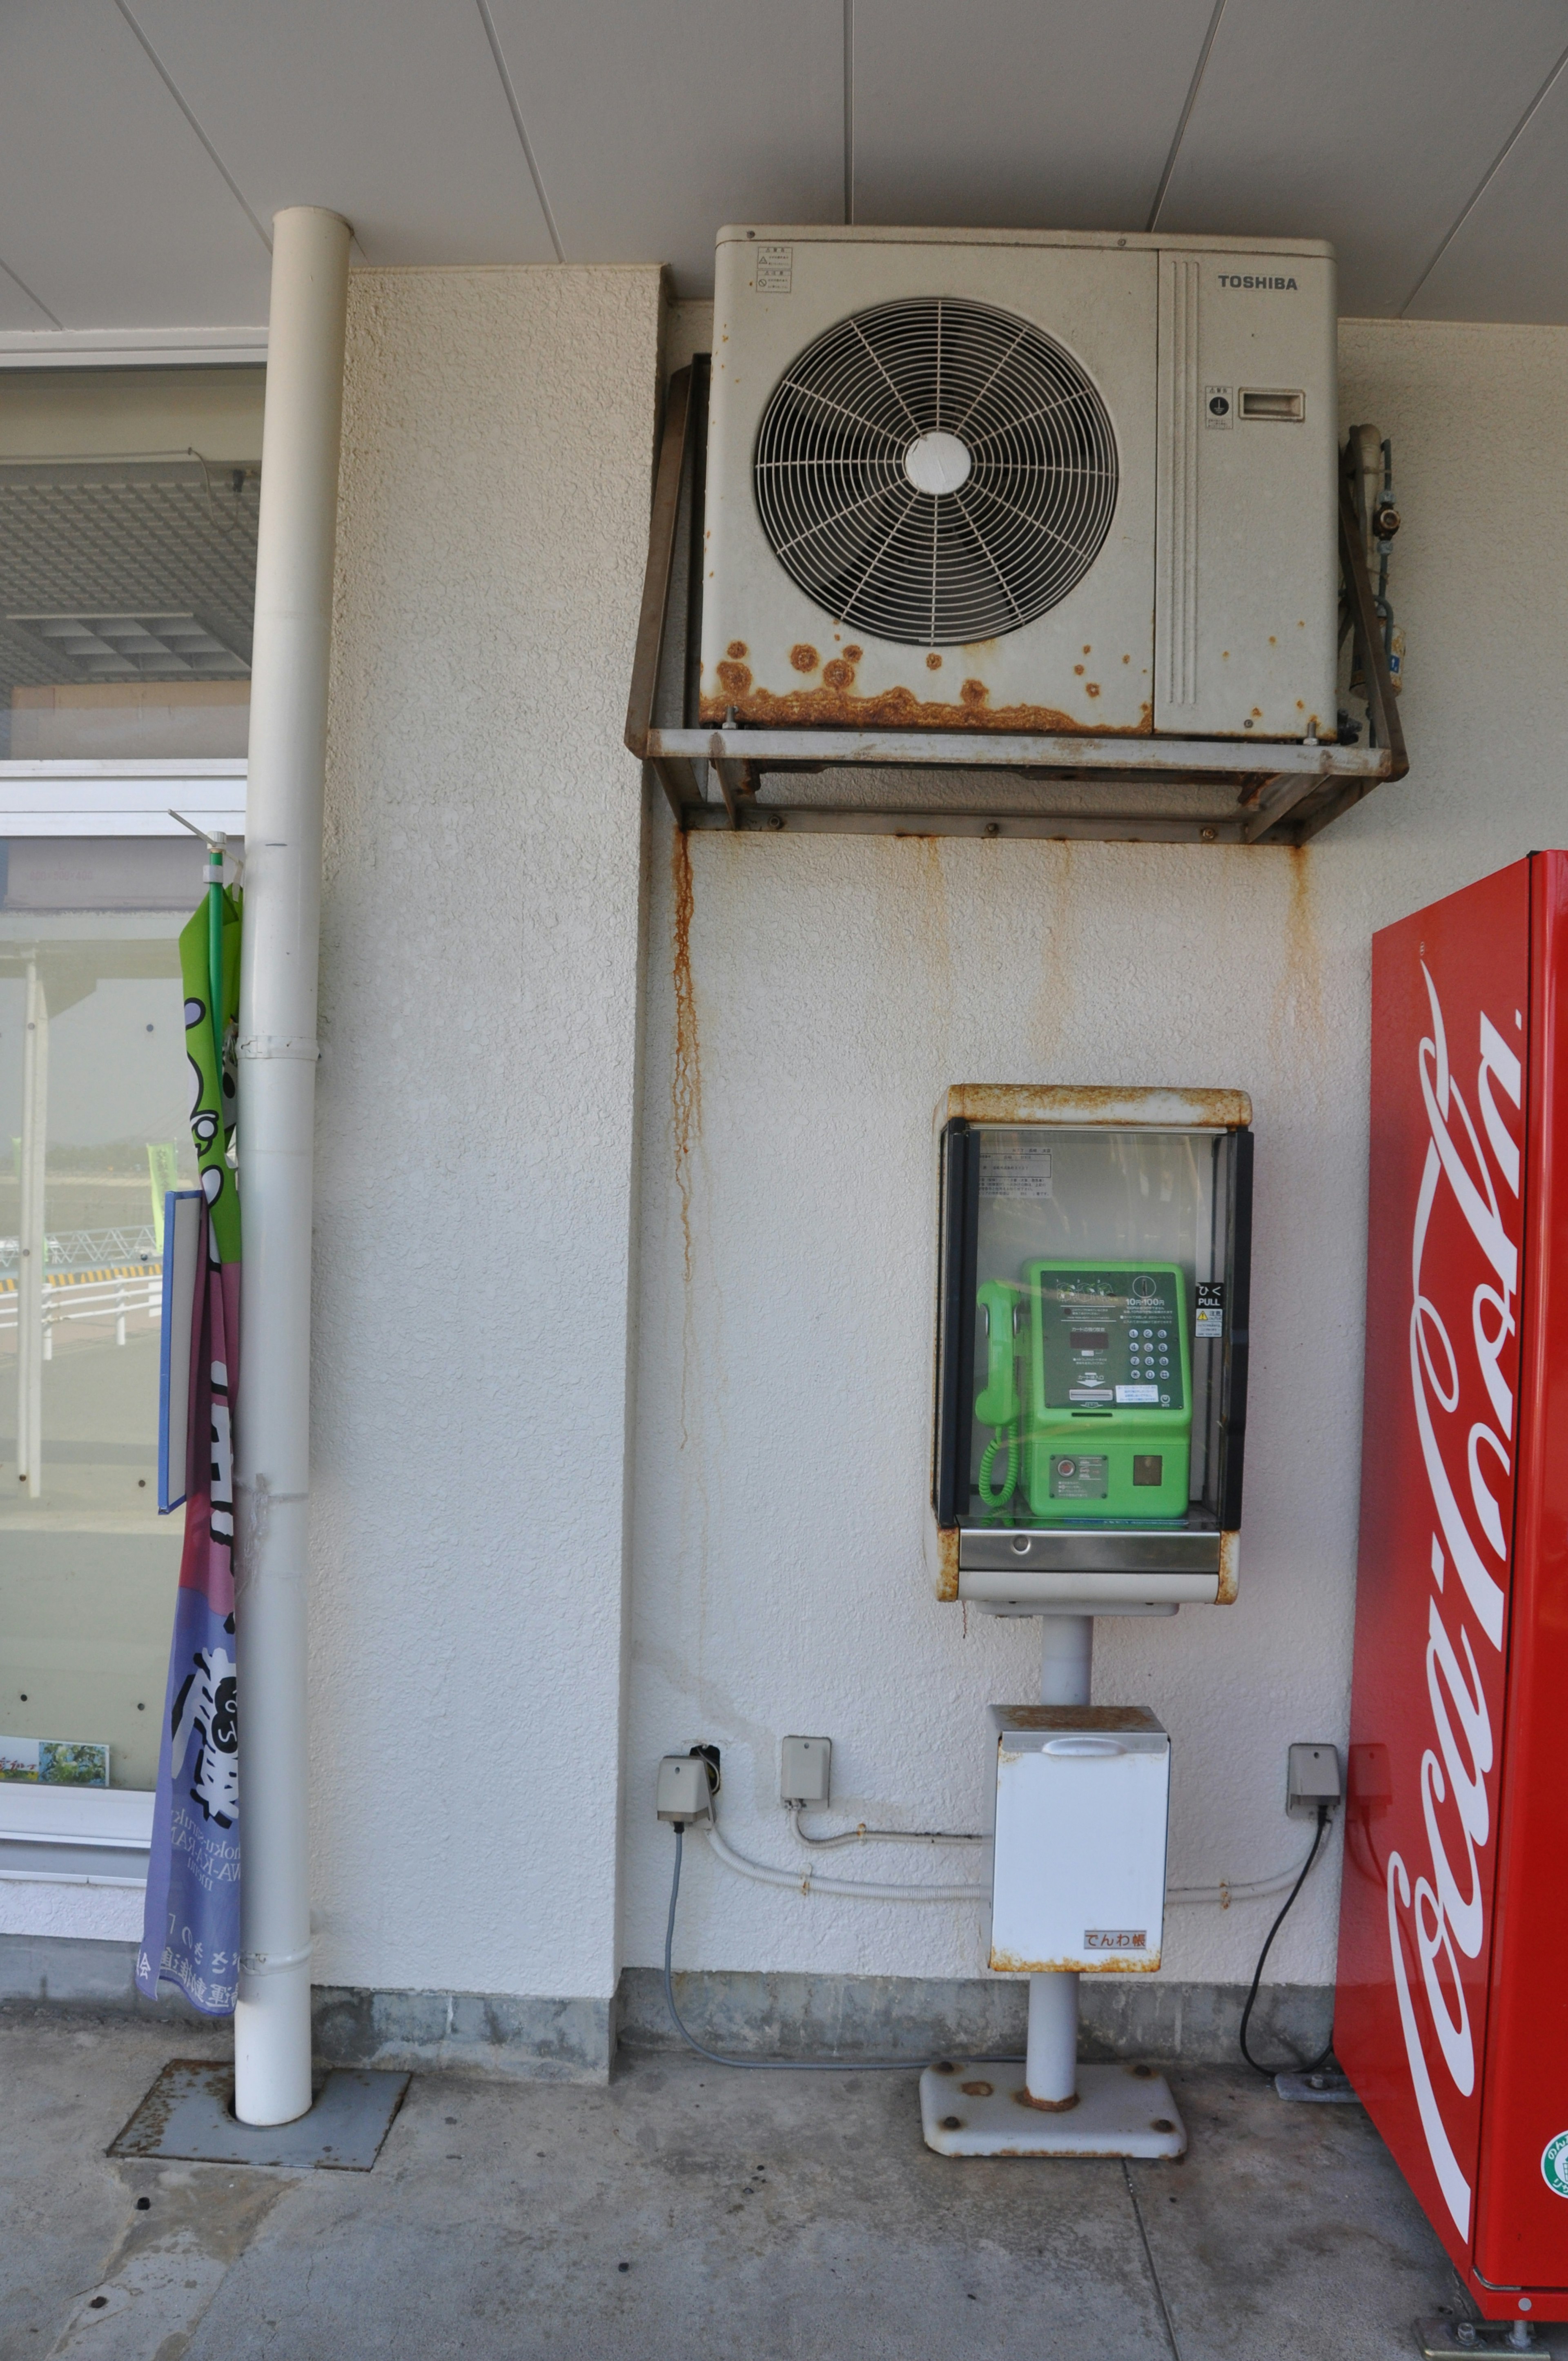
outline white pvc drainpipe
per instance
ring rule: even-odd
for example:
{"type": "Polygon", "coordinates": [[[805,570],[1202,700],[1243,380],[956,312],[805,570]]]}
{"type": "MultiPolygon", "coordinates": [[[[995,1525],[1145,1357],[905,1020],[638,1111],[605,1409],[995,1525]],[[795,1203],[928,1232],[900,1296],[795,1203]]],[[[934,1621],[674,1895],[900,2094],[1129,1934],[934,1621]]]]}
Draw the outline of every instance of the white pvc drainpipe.
{"type": "Polygon", "coordinates": [[[350,227],[334,213],[302,206],[275,215],[252,667],[239,1045],[238,1122],[244,1255],[236,1460],[239,1556],[237,1625],[242,1846],[241,1968],[236,2018],[236,2114],[258,2126],[291,2122],[312,2106],[306,1691],[312,1191],[324,751],[350,227]]]}

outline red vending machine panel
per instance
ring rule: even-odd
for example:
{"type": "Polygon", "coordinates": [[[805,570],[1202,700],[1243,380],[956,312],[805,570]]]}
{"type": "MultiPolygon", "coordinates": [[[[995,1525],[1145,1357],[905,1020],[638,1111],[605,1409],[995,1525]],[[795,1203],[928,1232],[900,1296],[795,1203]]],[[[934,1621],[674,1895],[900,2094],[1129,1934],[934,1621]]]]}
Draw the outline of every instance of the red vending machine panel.
{"type": "Polygon", "coordinates": [[[1381,932],[1374,940],[1369,1225],[1361,1531],[1335,2049],[1486,2317],[1568,2316],[1568,1044],[1560,1011],[1568,982],[1568,855],[1540,853],[1381,932]]]}

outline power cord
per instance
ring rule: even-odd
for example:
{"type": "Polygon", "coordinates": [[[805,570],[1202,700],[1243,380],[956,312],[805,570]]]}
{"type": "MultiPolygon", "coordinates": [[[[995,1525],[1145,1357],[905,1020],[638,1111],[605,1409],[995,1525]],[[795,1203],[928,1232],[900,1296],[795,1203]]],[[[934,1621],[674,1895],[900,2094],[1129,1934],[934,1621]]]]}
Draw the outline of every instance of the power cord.
{"type": "Polygon", "coordinates": [[[1297,1899],[1319,1853],[1330,1817],[1330,1806],[1320,1803],[1317,1811],[1317,1824],[1310,1848],[1286,1901],[1271,1927],[1263,1945],[1242,2015],[1239,2031],[1239,2046],[1245,2061],[1266,2079],[1271,2080],[1279,2072],[1312,2072],[1323,2065],[1332,2053],[1332,2031],[1321,2052],[1307,2062],[1288,2060],[1280,2065],[1264,2065],[1254,2057],[1247,2044],[1247,2029],[1258,1994],[1263,1970],[1275,1938],[1297,1899]]]}
{"type": "Polygon", "coordinates": [[[842,2073],[868,2071],[919,2072],[928,2061],[920,2058],[894,2059],[760,2058],[726,2056],[708,2048],[685,2026],[677,2008],[673,1989],[672,1957],[683,1857],[684,1824],[674,1822],[675,1851],[663,1959],[663,1991],[671,2020],[685,2043],[697,2054],[718,2066],[754,2070],[813,2070],[842,2073]]]}

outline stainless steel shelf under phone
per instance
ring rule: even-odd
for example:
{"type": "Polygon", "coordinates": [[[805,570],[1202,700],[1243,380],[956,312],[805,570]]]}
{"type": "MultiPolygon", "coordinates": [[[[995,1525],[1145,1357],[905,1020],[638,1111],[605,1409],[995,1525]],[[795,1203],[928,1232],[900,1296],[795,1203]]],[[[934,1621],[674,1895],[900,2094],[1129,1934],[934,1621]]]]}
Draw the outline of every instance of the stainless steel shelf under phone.
{"type": "Polygon", "coordinates": [[[1096,1574],[1156,1572],[1218,1575],[1222,1538],[1217,1529],[1081,1528],[1024,1529],[960,1527],[959,1564],[961,1570],[995,1572],[1025,1571],[1096,1574]]]}

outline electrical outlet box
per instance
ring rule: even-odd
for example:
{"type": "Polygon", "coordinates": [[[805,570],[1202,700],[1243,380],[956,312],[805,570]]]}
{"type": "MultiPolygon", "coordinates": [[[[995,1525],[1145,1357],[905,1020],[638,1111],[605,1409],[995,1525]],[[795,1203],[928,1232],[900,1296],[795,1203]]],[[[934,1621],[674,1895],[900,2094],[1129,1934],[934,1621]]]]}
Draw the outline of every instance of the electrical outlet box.
{"type": "Polygon", "coordinates": [[[711,1788],[708,1764],[699,1754],[666,1755],[659,1763],[656,1784],[656,1809],[660,1820],[682,1825],[711,1815],[711,1788]]]}
{"type": "Polygon", "coordinates": [[[1287,1814],[1295,1817],[1314,1817],[1320,1806],[1326,1806],[1332,1810],[1343,1798],[1343,1784],[1338,1751],[1330,1743],[1298,1741],[1288,1746],[1287,1814]]]}
{"type": "Polygon", "coordinates": [[[820,1737],[785,1736],[781,1742],[781,1799],[785,1805],[825,1806],[830,1798],[831,1740],[820,1737]]]}

